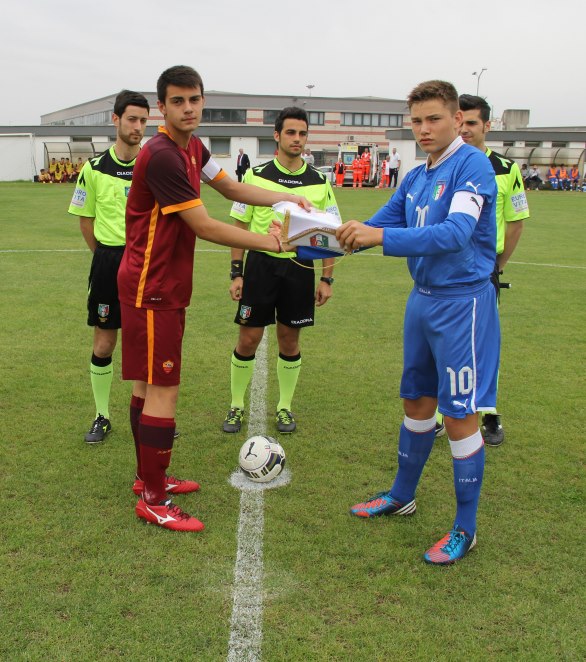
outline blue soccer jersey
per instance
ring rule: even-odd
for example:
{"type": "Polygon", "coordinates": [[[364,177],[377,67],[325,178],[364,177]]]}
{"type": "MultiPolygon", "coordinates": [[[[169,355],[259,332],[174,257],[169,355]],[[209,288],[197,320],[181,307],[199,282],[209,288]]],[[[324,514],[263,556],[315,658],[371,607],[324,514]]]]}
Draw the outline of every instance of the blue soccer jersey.
{"type": "Polygon", "coordinates": [[[411,275],[417,285],[432,288],[459,288],[487,281],[493,270],[496,257],[496,197],[497,191],[494,171],[489,161],[481,151],[464,143],[459,136],[432,167],[423,164],[409,172],[392,198],[366,224],[383,228],[383,251],[385,255],[406,256],[411,275]]]}

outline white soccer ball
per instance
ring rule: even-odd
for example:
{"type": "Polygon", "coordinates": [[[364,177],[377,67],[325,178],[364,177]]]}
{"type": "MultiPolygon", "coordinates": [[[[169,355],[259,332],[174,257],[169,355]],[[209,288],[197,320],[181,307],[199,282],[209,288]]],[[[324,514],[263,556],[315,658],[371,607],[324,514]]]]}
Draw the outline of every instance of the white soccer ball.
{"type": "Polygon", "coordinates": [[[257,435],[250,438],[242,445],[239,455],[239,464],[243,473],[252,481],[262,483],[271,481],[279,475],[285,466],[285,452],[282,447],[274,438],[262,435],[257,435]]]}

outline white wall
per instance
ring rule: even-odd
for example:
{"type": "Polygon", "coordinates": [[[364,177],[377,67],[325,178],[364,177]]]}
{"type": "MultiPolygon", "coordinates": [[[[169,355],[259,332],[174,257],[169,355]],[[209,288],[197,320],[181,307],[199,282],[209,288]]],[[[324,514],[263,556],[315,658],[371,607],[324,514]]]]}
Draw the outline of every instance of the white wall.
{"type": "Polygon", "coordinates": [[[23,180],[33,181],[34,175],[40,171],[40,167],[44,167],[42,160],[37,172],[35,160],[35,154],[34,137],[30,134],[0,134],[0,181],[23,180]]]}
{"type": "Polygon", "coordinates": [[[416,143],[414,139],[406,140],[392,140],[389,141],[388,151],[390,155],[392,148],[396,148],[401,157],[401,165],[398,178],[398,183],[399,185],[407,173],[415,167],[425,162],[425,158],[416,158],[416,143]]]}

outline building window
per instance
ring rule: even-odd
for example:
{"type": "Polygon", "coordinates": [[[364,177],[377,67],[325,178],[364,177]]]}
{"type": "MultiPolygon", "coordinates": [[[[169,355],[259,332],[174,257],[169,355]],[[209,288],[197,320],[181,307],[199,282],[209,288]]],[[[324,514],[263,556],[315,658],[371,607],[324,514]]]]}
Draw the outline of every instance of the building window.
{"type": "Polygon", "coordinates": [[[279,110],[263,110],[263,124],[266,125],[274,126],[276,119],[280,112],[279,110]]]}
{"type": "Polygon", "coordinates": [[[525,141],[525,147],[538,147],[540,146],[540,142],[538,141],[525,141]]]}
{"type": "Polygon", "coordinates": [[[427,153],[422,150],[420,146],[416,143],[415,145],[416,149],[415,151],[415,155],[417,159],[427,159],[428,155],[427,153]]]}
{"type": "Polygon", "coordinates": [[[552,147],[563,148],[567,147],[568,146],[566,142],[554,141],[552,143],[552,147]]]}
{"type": "Polygon", "coordinates": [[[242,124],[246,124],[246,110],[228,109],[216,109],[204,108],[202,115],[202,123],[242,124]]]}
{"type": "Polygon", "coordinates": [[[323,112],[311,111],[309,113],[308,111],[309,123],[310,126],[320,125],[324,125],[324,119],[325,115],[323,112]]]}
{"type": "Polygon", "coordinates": [[[341,113],[341,126],[362,126],[385,127],[403,127],[403,116],[399,114],[382,114],[348,113],[341,113]]]}
{"type": "Polygon", "coordinates": [[[506,147],[510,147],[514,146],[514,141],[503,141],[503,146],[506,147]]]}
{"type": "Polygon", "coordinates": [[[258,141],[258,155],[263,157],[269,156],[270,157],[274,156],[276,148],[276,143],[274,139],[270,138],[259,138],[258,141]]]}
{"type": "Polygon", "coordinates": [[[217,156],[230,156],[230,138],[226,137],[210,137],[210,151],[212,155],[217,156]]]}

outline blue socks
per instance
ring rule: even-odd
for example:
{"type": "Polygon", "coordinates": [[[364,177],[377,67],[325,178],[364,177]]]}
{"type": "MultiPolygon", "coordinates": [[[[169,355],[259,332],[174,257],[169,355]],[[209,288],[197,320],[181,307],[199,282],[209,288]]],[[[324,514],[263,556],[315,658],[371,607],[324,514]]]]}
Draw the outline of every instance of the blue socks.
{"type": "Polygon", "coordinates": [[[405,416],[400,429],[398,456],[398,470],[392,487],[390,491],[392,497],[404,504],[414,499],[416,489],[424,467],[433,447],[435,436],[436,415],[431,419],[423,421],[411,419],[405,416]]]}
{"type": "Polygon", "coordinates": [[[476,517],[484,470],[485,458],[484,443],[479,429],[474,435],[459,441],[449,441],[453,459],[454,483],[457,506],[454,528],[462,529],[472,537],[476,531],[476,517]]]}

